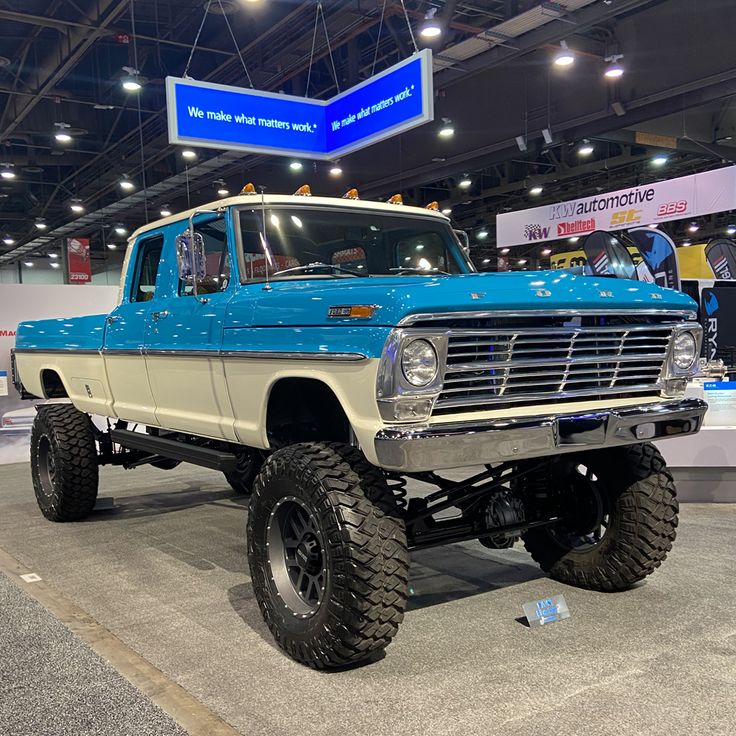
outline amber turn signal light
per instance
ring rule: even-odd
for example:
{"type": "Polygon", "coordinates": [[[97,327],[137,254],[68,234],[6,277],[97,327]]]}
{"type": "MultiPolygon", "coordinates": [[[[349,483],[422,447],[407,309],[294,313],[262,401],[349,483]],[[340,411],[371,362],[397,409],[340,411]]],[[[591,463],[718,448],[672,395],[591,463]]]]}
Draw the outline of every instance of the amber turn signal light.
{"type": "Polygon", "coordinates": [[[328,318],[349,318],[368,319],[372,317],[378,308],[376,305],[348,305],[344,306],[333,306],[328,308],[328,318]]]}

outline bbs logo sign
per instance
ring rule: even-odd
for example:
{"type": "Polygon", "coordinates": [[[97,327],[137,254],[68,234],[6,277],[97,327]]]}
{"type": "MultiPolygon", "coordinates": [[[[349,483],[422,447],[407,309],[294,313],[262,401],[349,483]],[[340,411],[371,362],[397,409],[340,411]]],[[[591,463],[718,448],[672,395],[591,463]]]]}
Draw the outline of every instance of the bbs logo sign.
{"type": "Polygon", "coordinates": [[[657,212],[657,217],[666,217],[688,213],[688,200],[677,200],[659,205],[657,212]]]}

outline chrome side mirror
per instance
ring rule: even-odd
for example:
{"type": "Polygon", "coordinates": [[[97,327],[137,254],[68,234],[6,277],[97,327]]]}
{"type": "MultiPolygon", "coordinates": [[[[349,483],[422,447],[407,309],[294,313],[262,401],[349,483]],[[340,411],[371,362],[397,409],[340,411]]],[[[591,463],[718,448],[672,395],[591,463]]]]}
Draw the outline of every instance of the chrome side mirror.
{"type": "Polygon", "coordinates": [[[193,284],[196,280],[200,280],[204,278],[206,274],[206,269],[204,247],[204,242],[200,233],[194,233],[194,239],[191,238],[191,231],[188,230],[176,237],[176,250],[179,278],[186,283],[193,284]]]}

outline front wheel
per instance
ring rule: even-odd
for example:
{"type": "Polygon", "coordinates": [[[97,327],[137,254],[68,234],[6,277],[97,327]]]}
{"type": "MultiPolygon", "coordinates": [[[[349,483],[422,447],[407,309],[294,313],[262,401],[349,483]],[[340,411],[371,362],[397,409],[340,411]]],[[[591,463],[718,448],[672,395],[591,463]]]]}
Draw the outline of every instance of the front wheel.
{"type": "Polygon", "coordinates": [[[595,451],[559,460],[553,470],[550,490],[560,498],[565,521],[556,526],[532,529],[523,536],[525,546],[540,567],[554,579],[583,588],[602,591],[617,591],[627,589],[653,572],[666,557],[676,536],[678,505],[674,483],[663,458],[654,445],[647,443],[602,451],[595,451]]]}
{"type": "Polygon", "coordinates": [[[87,516],[94,508],[98,491],[98,467],[97,450],[92,423],[89,417],[69,404],[55,404],[40,406],[32,427],[31,441],[31,467],[33,484],[38,505],[44,516],[51,521],[62,522],[79,520],[87,516]]]}
{"type": "Polygon", "coordinates": [[[248,519],[248,556],[254,592],[264,619],[280,647],[294,659],[317,670],[362,662],[389,644],[402,620],[407,597],[409,558],[404,524],[392,494],[380,470],[369,464],[358,449],[338,443],[297,444],[277,451],[269,457],[254,484],[248,519]]]}

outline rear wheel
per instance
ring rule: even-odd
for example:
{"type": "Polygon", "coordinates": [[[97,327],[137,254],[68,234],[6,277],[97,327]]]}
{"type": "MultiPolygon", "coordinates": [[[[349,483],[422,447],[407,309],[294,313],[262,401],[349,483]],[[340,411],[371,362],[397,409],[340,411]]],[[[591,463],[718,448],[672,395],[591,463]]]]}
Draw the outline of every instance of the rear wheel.
{"type": "Polygon", "coordinates": [[[90,417],[68,404],[41,406],[34,421],[31,437],[31,465],[33,485],[38,505],[46,518],[58,522],[74,521],[86,517],[94,508],[98,490],[98,467],[96,443],[90,417]]]}
{"type": "Polygon", "coordinates": [[[558,526],[532,529],[523,536],[524,545],[544,571],[559,581],[593,590],[616,591],[628,588],[653,572],[666,557],[676,536],[678,504],[673,480],[660,453],[652,444],[647,443],[585,454],[559,461],[552,473],[553,491],[563,499],[562,512],[567,519],[558,526]]]}
{"type": "Polygon", "coordinates": [[[264,454],[259,450],[247,447],[243,447],[237,456],[237,465],[235,471],[224,474],[228,483],[235,492],[240,495],[247,495],[251,493],[254,480],[258,474],[264,462],[264,454]]]}
{"type": "Polygon", "coordinates": [[[267,459],[254,485],[248,520],[248,557],[255,595],[265,620],[280,647],[295,660],[318,669],[361,662],[388,646],[402,620],[407,597],[409,556],[403,519],[381,472],[366,461],[359,449],[339,444],[308,443],[291,446],[277,451],[267,459]]]}

